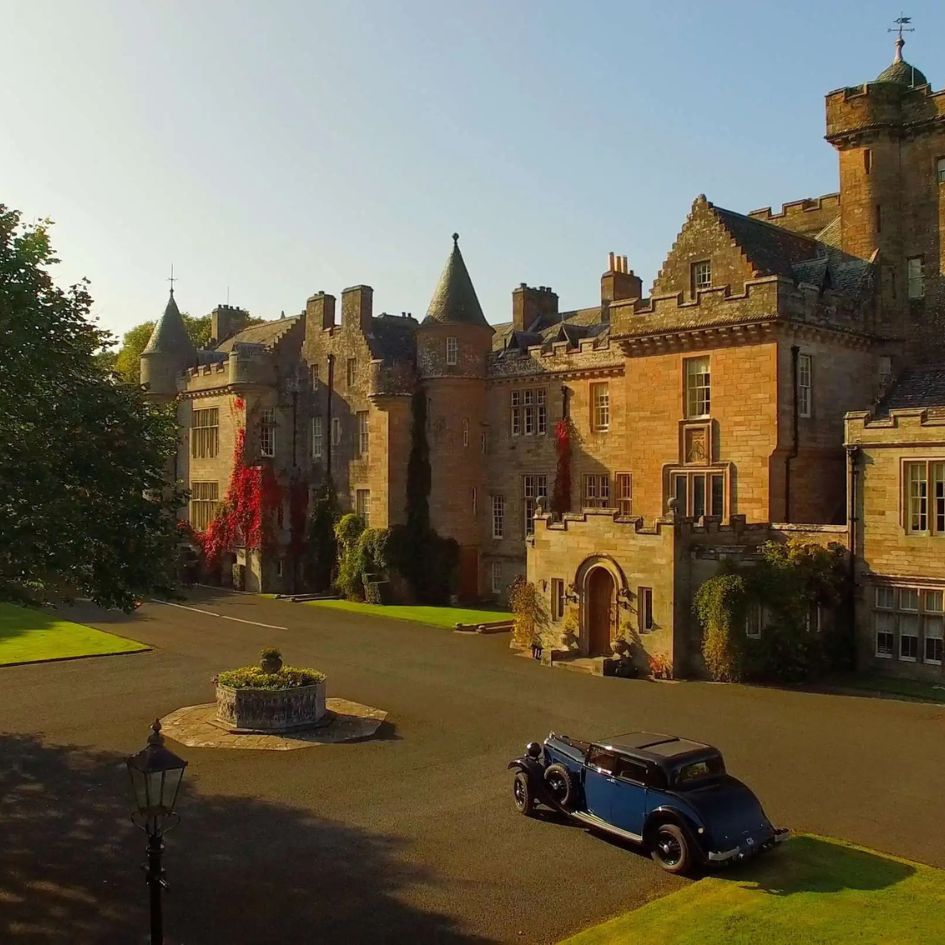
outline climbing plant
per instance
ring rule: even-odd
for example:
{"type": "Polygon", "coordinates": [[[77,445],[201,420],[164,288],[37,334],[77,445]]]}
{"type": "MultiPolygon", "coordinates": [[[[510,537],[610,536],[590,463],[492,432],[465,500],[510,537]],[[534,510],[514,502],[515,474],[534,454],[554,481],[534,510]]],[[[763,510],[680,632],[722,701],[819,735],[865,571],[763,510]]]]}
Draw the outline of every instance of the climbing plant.
{"type": "Polygon", "coordinates": [[[337,546],[337,558],[338,568],[335,583],[339,593],[350,600],[360,600],[364,598],[363,573],[359,551],[359,540],[365,528],[363,519],[353,513],[347,513],[338,520],[333,531],[337,546]]]}
{"type": "Polygon", "coordinates": [[[570,420],[565,417],[558,420],[554,429],[554,434],[556,457],[556,472],[552,496],[551,509],[556,515],[561,515],[571,510],[571,485],[572,429],[570,420]]]}
{"type": "Polygon", "coordinates": [[[325,591],[330,588],[336,567],[337,547],[335,536],[335,525],[339,517],[336,493],[333,481],[330,476],[326,476],[314,499],[311,516],[308,521],[306,544],[306,565],[309,583],[318,591],[325,591]]]}
{"type": "Polygon", "coordinates": [[[709,675],[717,681],[739,681],[743,678],[745,662],[745,641],[744,626],[747,591],[744,578],[739,574],[721,573],[700,585],[694,599],[694,609],[703,628],[702,652],[709,675]]]}
{"type": "Polygon", "coordinates": [[[510,586],[508,593],[509,605],[514,615],[512,642],[514,646],[525,647],[540,642],[542,634],[548,623],[548,614],[544,598],[534,583],[526,580],[520,576],[510,586]]]}

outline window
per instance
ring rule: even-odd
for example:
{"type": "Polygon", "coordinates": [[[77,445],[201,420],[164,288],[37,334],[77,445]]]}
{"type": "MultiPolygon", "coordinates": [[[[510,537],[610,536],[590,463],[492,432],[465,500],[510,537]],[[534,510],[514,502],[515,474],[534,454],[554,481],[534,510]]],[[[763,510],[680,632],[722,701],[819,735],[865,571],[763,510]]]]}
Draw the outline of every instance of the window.
{"type": "Polygon", "coordinates": [[[693,296],[701,289],[706,289],[711,287],[712,282],[711,265],[710,261],[700,261],[691,265],[691,289],[693,296]]]}
{"type": "Polygon", "coordinates": [[[903,525],[907,533],[927,533],[937,535],[945,535],[945,461],[908,461],[903,464],[903,525]]]}
{"type": "Polygon", "coordinates": [[[633,760],[620,756],[616,758],[616,777],[642,784],[646,783],[647,766],[642,762],[633,760]]]}
{"type": "Polygon", "coordinates": [[[369,449],[369,430],[368,421],[369,415],[367,411],[361,411],[357,413],[358,439],[358,451],[360,456],[367,456],[369,449]]]}
{"type": "Polygon", "coordinates": [[[670,480],[671,495],[676,499],[676,513],[687,517],[698,518],[704,516],[712,516],[725,517],[725,472],[708,472],[680,471],[671,473],[670,480]]]}
{"type": "Polygon", "coordinates": [[[923,256],[912,257],[907,259],[907,295],[910,300],[920,299],[924,297],[923,256]]]}
{"type": "Polygon", "coordinates": [[[219,446],[219,409],[215,408],[195,409],[192,414],[191,435],[191,455],[195,458],[210,458],[218,456],[219,446]]]}
{"type": "Polygon", "coordinates": [[[798,394],[798,411],[800,417],[809,418],[812,414],[812,356],[808,354],[798,354],[797,374],[798,394]]]}
{"type": "Polygon", "coordinates": [[[283,577],[284,573],[284,559],[280,558],[277,562],[277,577],[283,577]]]}
{"type": "Polygon", "coordinates": [[[488,441],[487,434],[484,430],[480,436],[480,444],[481,454],[484,455],[487,453],[487,445],[488,441]]]}
{"type": "Polygon", "coordinates": [[[711,403],[710,392],[710,367],[709,356],[684,359],[685,381],[685,405],[687,418],[705,417],[709,416],[711,403]]]}
{"type": "Polygon", "coordinates": [[[446,363],[449,365],[456,365],[458,361],[458,338],[450,336],[446,338],[446,363]]]}
{"type": "Polygon", "coordinates": [[[593,431],[600,432],[605,432],[609,430],[610,417],[609,386],[607,382],[591,384],[591,426],[593,431]]]}
{"type": "Polygon", "coordinates": [[[322,458],[324,445],[323,422],[323,418],[319,416],[312,418],[312,459],[318,459],[322,458]]]}
{"type": "Polygon", "coordinates": [[[358,517],[363,521],[365,528],[370,527],[370,491],[366,489],[358,489],[356,492],[356,505],[355,510],[358,517]]]}
{"type": "Polygon", "coordinates": [[[340,445],[342,438],[342,433],[341,420],[337,417],[333,417],[331,421],[331,441],[333,446],[336,446],[340,445]]]}
{"type": "Polygon", "coordinates": [[[320,377],[319,366],[318,364],[312,364],[310,367],[310,376],[311,386],[313,390],[318,386],[320,377]]]}
{"type": "Polygon", "coordinates": [[[609,477],[605,474],[585,474],[583,478],[583,508],[610,508],[610,484],[609,477]]]}
{"type": "Polygon", "coordinates": [[[638,608],[639,628],[641,632],[649,631],[654,628],[652,603],[652,588],[642,586],[638,588],[638,608]]]}
{"type": "Polygon", "coordinates": [[[505,504],[503,495],[493,495],[491,500],[492,504],[492,535],[493,539],[502,539],[504,536],[504,526],[505,504]]]}
{"type": "Polygon", "coordinates": [[[590,749],[588,757],[587,763],[604,773],[610,775],[614,773],[616,766],[617,756],[613,751],[595,746],[590,749]]]}
{"type": "Polygon", "coordinates": [[[478,516],[478,487],[471,487],[471,508],[473,519],[478,516]]]}
{"type": "Polygon", "coordinates": [[[877,233],[881,233],[882,229],[882,218],[881,205],[876,203],[875,210],[875,227],[877,233]]]}
{"type": "Polygon", "coordinates": [[[878,612],[874,614],[876,642],[875,655],[881,658],[890,659],[894,657],[895,649],[895,632],[896,618],[894,614],[886,612],[878,612]]]}
{"type": "Polygon", "coordinates": [[[354,386],[357,374],[357,363],[355,358],[348,358],[346,362],[346,380],[347,388],[350,389],[354,386]]]}
{"type": "Polygon", "coordinates": [[[269,457],[275,456],[276,440],[276,433],[275,412],[275,408],[264,408],[261,413],[260,436],[260,452],[262,456],[269,457]]]}
{"type": "Polygon", "coordinates": [[[632,512],[632,481],[630,473],[617,473],[615,477],[615,489],[616,505],[620,516],[629,517],[632,512]]]}
{"type": "Polygon", "coordinates": [[[945,184],[945,158],[940,158],[937,162],[937,179],[939,184],[945,184]]]}
{"type": "Polygon", "coordinates": [[[523,480],[525,531],[526,536],[533,534],[534,530],[534,517],[538,496],[547,497],[547,477],[543,475],[524,475],[523,480]]]}
{"type": "Polygon", "coordinates": [[[864,166],[864,170],[866,174],[870,174],[872,166],[872,162],[871,149],[867,148],[863,150],[864,166]]]}
{"type": "Polygon", "coordinates": [[[545,435],[547,427],[546,391],[542,388],[511,391],[511,432],[513,436],[523,435],[545,435]]]}
{"type": "Polygon", "coordinates": [[[502,567],[502,563],[494,560],[491,564],[491,589],[493,594],[501,594],[503,590],[502,567]]]}
{"type": "Polygon", "coordinates": [[[763,606],[759,603],[750,601],[746,609],[745,626],[745,633],[748,638],[753,639],[760,639],[762,634],[762,630],[765,620],[765,614],[763,606]]]}
{"type": "Polygon", "coordinates": [[[565,593],[565,584],[563,579],[553,578],[551,580],[550,600],[551,618],[554,621],[558,621],[563,618],[565,611],[566,598],[565,593]]]}
{"type": "Polygon", "coordinates": [[[874,605],[875,655],[880,658],[942,665],[945,645],[945,592],[941,589],[925,589],[914,587],[875,586],[874,591],[874,605]]]}
{"type": "Polygon", "coordinates": [[[195,531],[202,531],[206,529],[216,516],[218,504],[218,483],[214,481],[191,481],[190,524],[195,531]]]}
{"type": "Polygon", "coordinates": [[[467,417],[463,419],[462,427],[463,447],[468,449],[469,443],[469,421],[467,417]]]}

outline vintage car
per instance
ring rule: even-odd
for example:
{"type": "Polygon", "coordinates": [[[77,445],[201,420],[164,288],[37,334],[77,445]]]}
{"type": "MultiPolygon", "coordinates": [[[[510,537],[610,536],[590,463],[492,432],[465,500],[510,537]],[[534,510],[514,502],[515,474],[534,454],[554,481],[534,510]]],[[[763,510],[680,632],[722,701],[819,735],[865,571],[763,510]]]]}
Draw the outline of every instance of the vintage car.
{"type": "Polygon", "coordinates": [[[517,809],[528,816],[539,802],[595,829],[643,846],[660,866],[671,873],[686,873],[705,865],[733,863],[769,849],[789,835],[787,829],[773,827],[751,789],[727,773],[720,751],[708,745],[666,735],[634,732],[591,743],[551,733],[543,744],[529,743],[523,756],[508,763],[514,771],[513,796],[517,809]]]}

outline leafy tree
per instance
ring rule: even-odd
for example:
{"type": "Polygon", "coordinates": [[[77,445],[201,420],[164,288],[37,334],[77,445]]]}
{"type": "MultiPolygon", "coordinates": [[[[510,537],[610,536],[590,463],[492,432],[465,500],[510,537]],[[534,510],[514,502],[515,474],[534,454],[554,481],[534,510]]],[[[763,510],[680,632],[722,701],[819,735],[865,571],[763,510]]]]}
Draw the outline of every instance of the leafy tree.
{"type": "Polygon", "coordinates": [[[0,376],[0,598],[38,604],[82,594],[104,605],[131,609],[138,598],[171,590],[175,582],[177,538],[175,513],[181,498],[166,486],[165,474],[176,447],[176,425],[170,411],[149,407],[136,387],[114,382],[96,355],[110,338],[88,320],[92,300],[84,282],[63,290],[55,285],[48,270],[56,261],[45,222],[32,226],[22,224],[19,213],[0,204],[0,349],[5,357],[0,376]]]}
{"type": "MultiPolygon", "coordinates": [[[[125,381],[136,384],[140,383],[140,357],[150,338],[156,322],[152,320],[135,326],[124,334],[121,347],[116,352],[106,351],[100,352],[98,356],[103,364],[110,364],[110,368],[118,372],[125,381]]],[[[211,323],[211,315],[197,316],[181,313],[188,335],[197,349],[206,348],[210,341],[211,323]]],[[[263,323],[264,319],[246,315],[236,326],[236,330],[263,323]]]]}

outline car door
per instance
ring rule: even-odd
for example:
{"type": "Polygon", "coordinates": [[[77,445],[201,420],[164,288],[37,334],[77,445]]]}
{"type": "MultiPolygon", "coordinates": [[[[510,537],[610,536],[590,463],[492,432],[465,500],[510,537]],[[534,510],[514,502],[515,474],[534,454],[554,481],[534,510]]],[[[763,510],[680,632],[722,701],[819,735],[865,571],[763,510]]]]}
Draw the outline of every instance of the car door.
{"type": "Polygon", "coordinates": [[[642,836],[647,810],[647,765],[642,761],[618,755],[614,769],[610,823],[622,830],[637,836],[642,836]]]}
{"type": "Polygon", "coordinates": [[[616,753],[611,750],[595,746],[589,749],[584,770],[584,789],[586,810],[593,815],[609,823],[609,818],[616,781],[613,773],[617,758],[616,753]]]}

